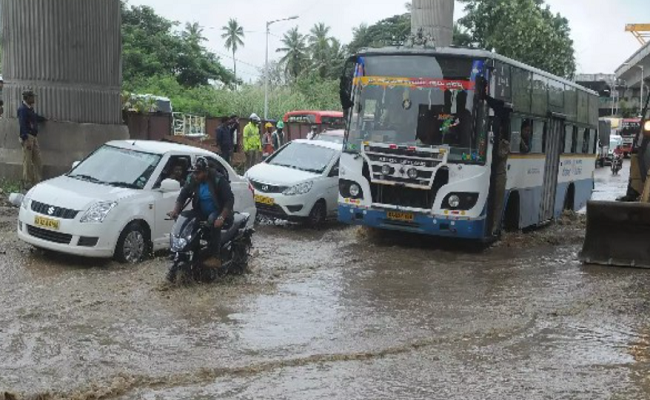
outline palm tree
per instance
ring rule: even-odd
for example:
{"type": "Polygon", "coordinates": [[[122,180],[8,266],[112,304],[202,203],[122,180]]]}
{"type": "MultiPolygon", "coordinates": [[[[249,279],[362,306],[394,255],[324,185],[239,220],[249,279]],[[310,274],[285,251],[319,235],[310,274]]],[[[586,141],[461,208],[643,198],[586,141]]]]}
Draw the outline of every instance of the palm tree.
{"type": "Polygon", "coordinates": [[[203,27],[196,22],[192,23],[186,23],[185,30],[183,34],[187,40],[194,44],[199,44],[207,39],[203,36],[203,27]]]}
{"type": "Polygon", "coordinates": [[[236,53],[239,48],[244,46],[244,40],[245,36],[243,28],[236,19],[231,18],[226,26],[222,27],[223,34],[221,38],[226,39],[225,45],[226,49],[231,50],[233,54],[234,72],[235,80],[236,82],[236,53]]]}
{"type": "Polygon", "coordinates": [[[307,60],[307,51],[306,38],[304,35],[300,34],[297,27],[284,34],[282,41],[285,47],[279,48],[275,51],[285,54],[280,61],[284,65],[287,76],[291,77],[295,79],[301,74],[307,60]]]}
{"type": "Polygon", "coordinates": [[[341,43],[338,39],[334,38],[330,39],[329,55],[328,57],[330,61],[328,66],[328,70],[327,75],[331,78],[337,79],[340,75],[342,71],[343,66],[345,62],[347,51],[347,47],[341,43]]]}
{"type": "Polygon", "coordinates": [[[330,50],[330,38],[329,36],[330,28],[323,23],[318,23],[310,30],[310,34],[308,38],[309,48],[313,64],[319,71],[321,77],[325,76],[327,72],[327,67],[330,50]]]}

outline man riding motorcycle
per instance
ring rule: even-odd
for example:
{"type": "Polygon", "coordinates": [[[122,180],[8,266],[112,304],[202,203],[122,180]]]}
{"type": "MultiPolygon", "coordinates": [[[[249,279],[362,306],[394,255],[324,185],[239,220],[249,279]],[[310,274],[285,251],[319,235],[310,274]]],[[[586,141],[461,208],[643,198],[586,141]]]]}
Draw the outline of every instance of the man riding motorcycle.
{"type": "MultiPolygon", "coordinates": [[[[192,176],[182,189],[176,202],[175,209],[168,214],[170,218],[176,219],[181,212],[188,199],[192,199],[192,210],[199,220],[207,221],[211,228],[210,237],[210,245],[211,257],[204,262],[204,267],[217,269],[221,267],[220,244],[222,227],[231,221],[233,213],[234,197],[228,178],[224,176],[217,171],[210,168],[206,157],[199,156],[196,160],[191,170],[192,176]]],[[[168,272],[167,280],[174,282],[177,271],[173,269],[168,272]]]]}

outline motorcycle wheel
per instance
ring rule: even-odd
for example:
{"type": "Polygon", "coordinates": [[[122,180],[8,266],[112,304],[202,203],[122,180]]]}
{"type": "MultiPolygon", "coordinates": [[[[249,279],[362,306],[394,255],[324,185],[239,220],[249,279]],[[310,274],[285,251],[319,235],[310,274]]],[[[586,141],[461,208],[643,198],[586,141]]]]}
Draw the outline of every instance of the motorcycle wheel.
{"type": "Polygon", "coordinates": [[[252,248],[252,243],[250,237],[245,237],[240,240],[234,244],[232,254],[233,260],[231,268],[231,272],[238,275],[242,275],[246,272],[248,268],[248,264],[250,256],[250,252],[252,248]]]}

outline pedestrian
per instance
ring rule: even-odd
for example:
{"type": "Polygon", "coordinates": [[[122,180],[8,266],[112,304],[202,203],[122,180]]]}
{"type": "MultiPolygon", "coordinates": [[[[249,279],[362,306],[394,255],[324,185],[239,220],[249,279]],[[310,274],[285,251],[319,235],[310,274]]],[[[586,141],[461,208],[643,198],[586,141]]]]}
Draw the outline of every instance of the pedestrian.
{"type": "Polygon", "coordinates": [[[273,133],[272,137],[274,150],[277,151],[284,143],[284,136],[283,132],[284,124],[282,121],[279,121],[276,126],[276,130],[273,133]]]}
{"type": "Polygon", "coordinates": [[[312,125],[308,134],[307,137],[308,140],[312,140],[315,139],[318,134],[317,131],[318,130],[317,126],[313,125],[312,125]]]}
{"type": "Polygon", "coordinates": [[[41,181],[41,172],[42,166],[40,150],[37,138],[38,132],[38,123],[46,121],[46,118],[39,115],[34,111],[35,99],[36,95],[33,91],[29,90],[22,93],[23,101],[17,112],[20,130],[19,136],[23,152],[23,174],[22,185],[24,191],[28,190],[41,181]]]}
{"type": "Polygon", "coordinates": [[[216,138],[217,144],[220,150],[222,158],[228,163],[230,164],[233,151],[234,151],[234,137],[233,128],[234,126],[236,131],[237,115],[232,114],[228,118],[216,131],[216,138]]]}
{"type": "Polygon", "coordinates": [[[246,155],[246,169],[248,170],[257,163],[258,154],[262,149],[260,137],[260,131],[259,127],[261,123],[261,119],[254,112],[250,117],[250,122],[245,126],[243,135],[244,137],[244,151],[246,155]]]}
{"type": "Polygon", "coordinates": [[[272,154],[273,154],[274,150],[272,135],[273,135],[274,127],[272,123],[268,122],[265,125],[265,130],[264,134],[262,138],[262,147],[263,151],[262,155],[262,159],[265,160],[272,154]]]}

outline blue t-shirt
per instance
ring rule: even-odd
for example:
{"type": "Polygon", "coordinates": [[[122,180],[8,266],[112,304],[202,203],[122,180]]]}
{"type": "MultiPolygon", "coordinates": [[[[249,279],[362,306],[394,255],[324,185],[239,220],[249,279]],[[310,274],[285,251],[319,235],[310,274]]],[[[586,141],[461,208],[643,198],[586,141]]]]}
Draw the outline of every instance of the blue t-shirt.
{"type": "Polygon", "coordinates": [[[201,183],[199,187],[199,198],[200,202],[201,210],[206,217],[213,213],[217,211],[217,206],[211,194],[208,183],[201,183]]]}

